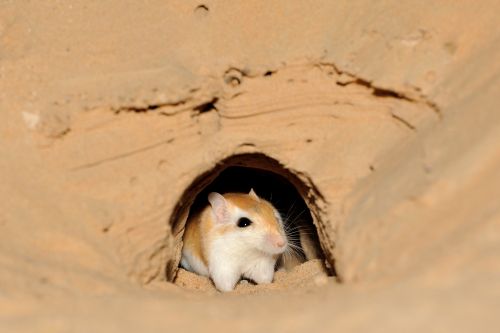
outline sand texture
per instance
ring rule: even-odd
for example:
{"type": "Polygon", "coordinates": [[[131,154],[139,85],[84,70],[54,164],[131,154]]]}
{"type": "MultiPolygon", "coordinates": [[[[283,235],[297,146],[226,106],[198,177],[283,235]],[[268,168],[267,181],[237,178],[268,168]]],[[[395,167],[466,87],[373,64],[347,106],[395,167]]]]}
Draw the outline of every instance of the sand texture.
{"type": "Polygon", "coordinates": [[[178,330],[265,332],[499,332],[500,325],[500,49],[499,1],[294,1],[119,1],[115,0],[31,1],[20,0],[0,2],[0,332],[164,332],[178,330]],[[274,284],[257,286],[243,280],[229,295],[217,292],[209,280],[178,269],[184,222],[193,198],[226,167],[237,165],[264,169],[285,177],[303,197],[316,225],[325,260],[311,260],[287,272],[277,272],[274,284]],[[328,276],[322,263],[337,274],[328,276]]]}

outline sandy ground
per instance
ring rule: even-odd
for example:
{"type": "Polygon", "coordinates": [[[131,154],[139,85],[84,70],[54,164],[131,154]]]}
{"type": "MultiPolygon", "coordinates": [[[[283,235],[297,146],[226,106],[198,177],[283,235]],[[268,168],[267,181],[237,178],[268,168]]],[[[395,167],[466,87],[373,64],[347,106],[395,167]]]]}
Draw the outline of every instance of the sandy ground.
{"type": "Polygon", "coordinates": [[[500,162],[500,54],[499,1],[426,3],[419,1],[245,1],[89,1],[1,1],[0,7],[0,330],[12,332],[151,332],[188,329],[253,331],[432,332],[497,332],[500,325],[500,162]],[[251,154],[250,164],[292,177],[313,214],[328,265],[334,266],[337,277],[327,276],[319,261],[306,262],[289,273],[277,272],[274,284],[257,286],[242,281],[234,293],[218,294],[208,280],[179,269],[175,283],[167,282],[177,269],[183,226],[182,213],[200,186],[238,154],[251,154]],[[264,155],[277,162],[267,164],[264,155]]]}

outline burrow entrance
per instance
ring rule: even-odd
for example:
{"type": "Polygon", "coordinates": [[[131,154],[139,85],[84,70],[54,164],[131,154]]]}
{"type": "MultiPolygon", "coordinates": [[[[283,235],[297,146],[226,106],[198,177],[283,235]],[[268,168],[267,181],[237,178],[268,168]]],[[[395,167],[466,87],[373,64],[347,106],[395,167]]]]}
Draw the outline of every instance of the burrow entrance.
{"type": "Polygon", "coordinates": [[[219,162],[215,167],[196,178],[185,191],[176,206],[170,220],[175,239],[175,258],[167,263],[166,270],[167,281],[173,282],[178,273],[184,227],[189,215],[197,212],[208,204],[207,197],[210,192],[228,193],[232,192],[247,193],[252,189],[262,198],[266,199],[278,210],[289,230],[293,230],[290,240],[296,248],[293,253],[283,256],[278,262],[277,269],[288,271],[304,262],[311,260],[321,260],[328,275],[334,275],[333,260],[324,255],[321,233],[317,231],[322,228],[321,197],[310,180],[286,168],[276,160],[260,153],[248,154],[234,155],[219,162]]]}

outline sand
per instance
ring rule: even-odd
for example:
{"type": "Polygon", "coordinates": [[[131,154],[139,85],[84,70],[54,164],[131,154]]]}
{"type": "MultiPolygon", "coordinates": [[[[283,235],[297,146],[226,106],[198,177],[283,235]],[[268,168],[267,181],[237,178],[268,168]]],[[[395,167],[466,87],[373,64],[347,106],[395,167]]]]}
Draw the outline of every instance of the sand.
{"type": "Polygon", "coordinates": [[[77,0],[56,2],[2,1],[0,10],[0,330],[11,332],[150,332],[180,330],[296,331],[389,332],[497,331],[500,324],[500,119],[498,110],[500,91],[499,1],[437,3],[389,1],[205,1],[110,1],[77,0]],[[277,272],[274,284],[257,286],[243,281],[232,294],[215,292],[209,280],[177,269],[185,214],[193,197],[225,167],[238,164],[262,168],[284,176],[298,189],[312,213],[327,264],[337,275],[328,277],[319,261],[310,261],[289,272],[277,272]]]}

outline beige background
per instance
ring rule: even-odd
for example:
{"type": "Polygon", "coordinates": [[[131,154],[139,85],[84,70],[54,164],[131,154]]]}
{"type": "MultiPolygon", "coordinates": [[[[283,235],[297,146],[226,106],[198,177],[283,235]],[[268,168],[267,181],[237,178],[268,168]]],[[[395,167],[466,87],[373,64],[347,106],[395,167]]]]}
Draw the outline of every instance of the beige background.
{"type": "Polygon", "coordinates": [[[500,306],[500,115],[498,111],[500,59],[499,1],[312,1],[207,1],[202,3],[193,1],[1,1],[0,7],[0,328],[20,332],[124,332],[226,327],[239,330],[336,331],[496,331],[500,306]],[[176,257],[177,244],[168,223],[173,209],[193,180],[230,155],[255,152],[272,157],[318,192],[317,221],[326,255],[337,271],[339,279],[313,277],[318,268],[311,263],[283,278],[279,288],[261,288],[253,295],[225,295],[186,290],[165,281],[165,264],[176,257]],[[198,108],[212,102],[215,108],[200,114],[198,108]]]}

